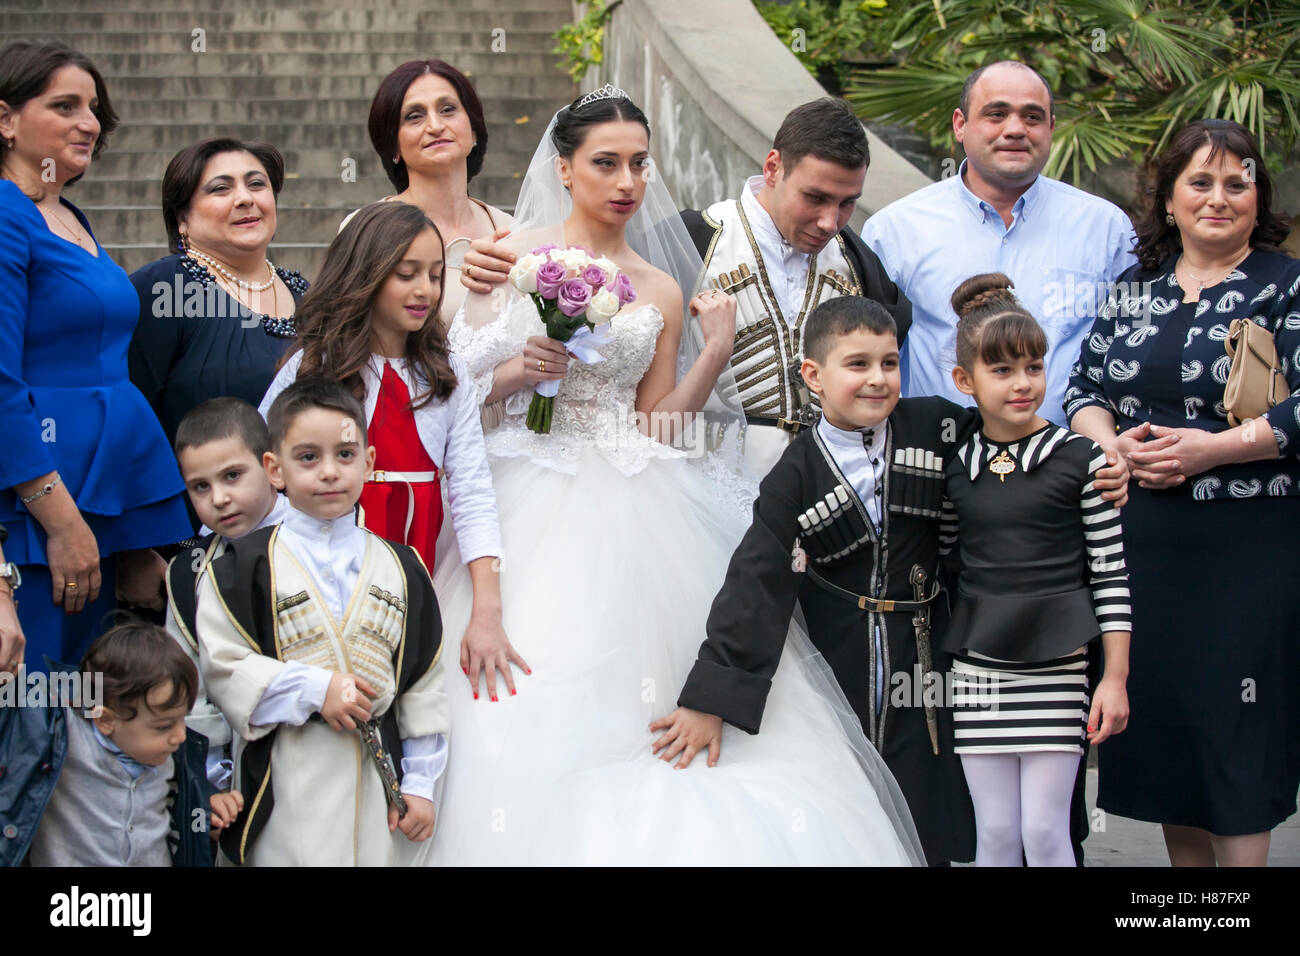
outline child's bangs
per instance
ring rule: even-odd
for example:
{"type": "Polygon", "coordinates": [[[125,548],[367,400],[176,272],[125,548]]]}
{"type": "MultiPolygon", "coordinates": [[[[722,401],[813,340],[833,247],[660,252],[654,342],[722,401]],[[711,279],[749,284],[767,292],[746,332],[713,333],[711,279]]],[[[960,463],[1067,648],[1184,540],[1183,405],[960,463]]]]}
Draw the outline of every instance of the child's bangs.
{"type": "Polygon", "coordinates": [[[167,700],[161,702],[157,708],[150,706],[150,710],[156,713],[183,706],[188,710],[193,708],[197,695],[197,685],[189,672],[174,660],[169,660],[164,663],[164,669],[171,686],[172,691],[167,700]]]}
{"type": "Polygon", "coordinates": [[[1045,356],[1048,345],[1045,333],[1039,324],[1031,316],[1015,313],[1006,313],[986,321],[980,331],[979,358],[986,366],[1021,358],[1040,359],[1045,356]]]}

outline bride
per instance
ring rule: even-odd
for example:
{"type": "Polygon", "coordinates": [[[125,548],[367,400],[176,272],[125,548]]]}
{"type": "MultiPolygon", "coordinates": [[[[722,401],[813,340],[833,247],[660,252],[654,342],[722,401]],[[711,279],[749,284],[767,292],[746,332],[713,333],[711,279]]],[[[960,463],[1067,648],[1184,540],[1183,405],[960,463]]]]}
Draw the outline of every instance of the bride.
{"type": "MultiPolygon", "coordinates": [[[[693,284],[699,261],[651,167],[647,118],[622,92],[604,89],[558,112],[533,159],[517,211],[516,253],[550,242],[603,254],[629,275],[637,295],[611,322],[603,362],[582,364],[547,337],[530,299],[512,292],[470,296],[450,327],[449,342],[470,367],[488,428],[486,442],[502,525],[501,585],[506,633],[533,670],[515,692],[479,702],[468,681],[451,682],[453,733],[433,857],[434,864],[919,864],[923,858],[903,798],[811,644],[795,628],[774,681],[761,735],[725,728],[722,762],[679,770],[652,755],[650,723],[670,712],[702,642],[709,607],[746,525],[755,488],[713,454],[689,446],[680,423],[702,407],[721,408],[714,384],[729,364],[735,304],[717,292],[690,302],[698,321],[683,329],[683,288],[693,284]],[[550,434],[536,435],[523,422],[534,384],[560,380],[550,434]]],[[[474,595],[451,534],[440,541],[434,578],[454,661],[474,595]]]]}

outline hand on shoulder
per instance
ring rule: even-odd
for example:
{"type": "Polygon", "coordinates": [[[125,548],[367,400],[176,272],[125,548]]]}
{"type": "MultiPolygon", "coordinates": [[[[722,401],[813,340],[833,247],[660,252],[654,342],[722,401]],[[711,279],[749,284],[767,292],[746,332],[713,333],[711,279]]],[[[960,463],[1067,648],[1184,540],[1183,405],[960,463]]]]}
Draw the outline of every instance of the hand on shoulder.
{"type": "Polygon", "coordinates": [[[547,242],[549,230],[530,230],[520,233],[512,233],[513,220],[493,208],[499,227],[490,238],[474,239],[465,254],[461,272],[461,284],[470,291],[481,294],[490,294],[494,287],[506,281],[510,270],[521,254],[547,242]]]}

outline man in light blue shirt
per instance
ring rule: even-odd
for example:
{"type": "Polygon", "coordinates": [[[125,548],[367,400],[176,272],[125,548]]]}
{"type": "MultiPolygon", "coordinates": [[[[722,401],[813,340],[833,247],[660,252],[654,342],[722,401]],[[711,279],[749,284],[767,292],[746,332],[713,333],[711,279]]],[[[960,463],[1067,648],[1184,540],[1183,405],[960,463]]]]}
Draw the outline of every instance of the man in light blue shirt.
{"type": "Polygon", "coordinates": [[[1049,343],[1046,374],[1047,391],[1040,415],[1060,425],[1066,425],[1062,405],[1069,374],[1098,310],[1107,300],[1110,284],[1133,263],[1134,232],[1128,217],[1112,203],[1040,174],[1048,159],[1054,125],[1053,97],[1041,75],[1020,62],[1004,61],[978,69],[966,81],[960,105],[953,113],[953,133],[967,155],[956,174],[902,198],[869,218],[861,237],[881,260],[889,277],[913,304],[913,323],[902,352],[902,391],[905,396],[939,395],[964,405],[970,402],[952,384],[956,318],[949,299],[960,282],[979,273],[1003,272],[1011,279],[1019,299],[1044,327],[1049,343]]]}

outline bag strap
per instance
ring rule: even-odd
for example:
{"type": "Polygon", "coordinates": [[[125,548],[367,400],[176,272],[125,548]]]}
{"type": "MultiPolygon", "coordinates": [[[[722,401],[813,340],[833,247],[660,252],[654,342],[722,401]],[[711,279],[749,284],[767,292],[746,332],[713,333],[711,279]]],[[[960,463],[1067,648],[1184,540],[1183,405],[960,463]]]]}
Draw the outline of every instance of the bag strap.
{"type": "Polygon", "coordinates": [[[1241,319],[1235,319],[1231,321],[1229,328],[1229,333],[1224,340],[1224,345],[1227,355],[1235,359],[1236,351],[1234,345],[1235,341],[1242,333],[1240,325],[1241,319]]]}

